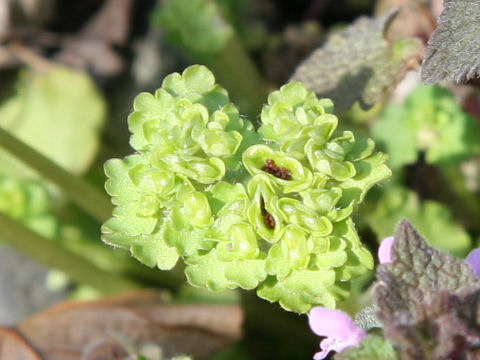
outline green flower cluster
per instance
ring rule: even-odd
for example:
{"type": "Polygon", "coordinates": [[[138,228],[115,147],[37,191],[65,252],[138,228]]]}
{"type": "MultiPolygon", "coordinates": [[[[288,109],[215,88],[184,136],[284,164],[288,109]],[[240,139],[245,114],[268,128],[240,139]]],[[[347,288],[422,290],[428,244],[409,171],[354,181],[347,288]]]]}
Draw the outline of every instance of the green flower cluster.
{"type": "Polygon", "coordinates": [[[50,199],[46,189],[38,180],[18,179],[11,177],[0,176],[0,212],[20,221],[33,230],[46,237],[51,238],[55,236],[58,230],[58,223],[50,208],[50,199]]]}
{"type": "Polygon", "coordinates": [[[103,240],[109,244],[129,248],[134,256],[147,265],[167,269],[173,268],[180,256],[185,260],[187,278],[192,285],[219,291],[232,288],[258,289],[258,295],[271,301],[278,301],[286,309],[302,313],[317,305],[335,307],[335,300],[348,295],[348,280],[373,267],[373,259],[358,238],[351,216],[354,206],[360,202],[369,187],[391,175],[382,153],[374,152],[372,140],[356,141],[352,133],[347,131],[334,136],[338,118],[328,112],[334,107],[330,100],[319,100],[300,83],[291,83],[272,93],[261,115],[262,125],[256,134],[250,122],[242,119],[223,88],[217,85],[211,72],[203,66],[191,66],[181,74],[169,75],[155,95],[139,94],[128,122],[132,133],[131,144],[138,152],[121,160],[112,158],[105,167],[108,178],[106,187],[116,206],[112,217],[103,225],[103,240]]]}

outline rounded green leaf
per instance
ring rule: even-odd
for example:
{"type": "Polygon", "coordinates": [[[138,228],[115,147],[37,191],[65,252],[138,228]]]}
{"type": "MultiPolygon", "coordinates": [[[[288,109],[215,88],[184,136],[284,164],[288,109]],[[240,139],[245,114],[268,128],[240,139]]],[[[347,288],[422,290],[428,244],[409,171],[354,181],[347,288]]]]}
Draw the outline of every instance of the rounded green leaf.
{"type": "Polygon", "coordinates": [[[176,248],[168,245],[165,240],[163,231],[160,230],[147,237],[137,240],[131,247],[131,251],[132,255],[143,263],[150,267],[157,266],[161,270],[170,270],[175,266],[179,258],[179,254],[176,248]]]}
{"type": "Polygon", "coordinates": [[[285,226],[285,228],[280,241],[284,258],[288,263],[292,269],[299,270],[305,269],[308,264],[310,259],[308,246],[307,245],[307,240],[304,232],[298,228],[292,225],[285,226]]]}
{"type": "Polygon", "coordinates": [[[335,272],[332,270],[323,271],[319,270],[314,271],[308,270],[294,270],[289,276],[282,280],[278,280],[274,277],[269,277],[257,288],[257,295],[271,302],[278,301],[283,308],[287,310],[299,313],[306,313],[314,306],[323,306],[331,308],[335,308],[336,298],[329,290],[334,288],[335,278],[335,272]]]}
{"type": "Polygon", "coordinates": [[[198,143],[199,142],[203,150],[207,155],[211,156],[224,157],[228,157],[234,155],[239,147],[243,138],[238,132],[234,131],[230,132],[226,132],[222,130],[210,129],[204,129],[198,139],[198,143]]]}
{"type": "Polygon", "coordinates": [[[304,205],[298,200],[290,198],[283,198],[278,201],[278,207],[286,222],[289,222],[298,226],[305,231],[315,233],[322,236],[328,235],[332,230],[332,225],[326,217],[321,216],[312,209],[304,205]]]}
{"type": "Polygon", "coordinates": [[[257,237],[251,225],[246,223],[241,223],[233,225],[229,230],[228,235],[229,241],[232,247],[232,252],[239,258],[252,259],[257,257],[260,252],[257,241],[257,237]]]}
{"type": "Polygon", "coordinates": [[[183,208],[184,214],[192,226],[197,227],[203,227],[210,226],[213,222],[212,214],[208,200],[205,194],[197,191],[186,194],[181,200],[184,204],[183,208]]]}
{"type": "Polygon", "coordinates": [[[237,260],[228,264],[227,265],[225,271],[225,277],[233,283],[239,287],[249,290],[256,289],[259,283],[265,279],[267,275],[265,271],[265,259],[243,259],[241,260],[237,260]]]}
{"type": "Polygon", "coordinates": [[[189,283],[194,286],[207,288],[214,291],[222,291],[228,289],[233,289],[238,286],[225,277],[225,272],[228,262],[222,261],[218,259],[215,248],[207,254],[200,257],[193,263],[189,263],[185,269],[185,274],[189,283]]]}
{"type": "Polygon", "coordinates": [[[344,181],[356,175],[356,168],[351,162],[341,159],[339,155],[343,149],[341,146],[336,146],[329,150],[328,151],[327,146],[330,146],[330,143],[325,144],[317,142],[315,138],[312,138],[306,143],[305,148],[309,162],[314,170],[333,178],[339,181],[344,181]],[[329,155],[335,155],[335,158],[329,155]]]}

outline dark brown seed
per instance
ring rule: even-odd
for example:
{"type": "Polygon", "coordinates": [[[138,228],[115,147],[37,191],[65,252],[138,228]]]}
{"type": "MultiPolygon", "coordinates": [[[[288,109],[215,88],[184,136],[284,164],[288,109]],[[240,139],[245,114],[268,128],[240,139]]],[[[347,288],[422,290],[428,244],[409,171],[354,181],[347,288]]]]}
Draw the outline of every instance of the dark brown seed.
{"type": "Polygon", "coordinates": [[[275,220],[273,216],[269,213],[265,211],[261,213],[262,214],[265,226],[270,229],[274,229],[275,227],[275,220]]]}
{"type": "Polygon", "coordinates": [[[267,228],[271,229],[275,228],[275,220],[273,216],[269,213],[266,211],[263,197],[260,198],[261,205],[260,203],[261,211],[264,223],[265,224],[267,228]]]}
{"type": "Polygon", "coordinates": [[[262,170],[271,174],[279,178],[286,180],[290,180],[291,178],[291,171],[285,168],[279,167],[275,164],[274,160],[270,159],[268,159],[265,164],[262,168],[262,170]]]}

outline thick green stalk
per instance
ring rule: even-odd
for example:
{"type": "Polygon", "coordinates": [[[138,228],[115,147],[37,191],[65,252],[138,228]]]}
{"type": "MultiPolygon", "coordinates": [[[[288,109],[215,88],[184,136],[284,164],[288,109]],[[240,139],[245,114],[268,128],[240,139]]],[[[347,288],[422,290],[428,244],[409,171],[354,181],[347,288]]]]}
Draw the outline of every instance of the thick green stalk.
{"type": "Polygon", "coordinates": [[[45,178],[50,180],[54,183],[77,205],[100,222],[103,222],[111,216],[112,206],[107,196],[103,193],[82,179],[73,175],[14,136],[4,129],[0,127],[0,146],[22,161],[30,167],[34,169],[45,178]]]}
{"type": "Polygon", "coordinates": [[[255,124],[257,120],[256,118],[267,99],[267,88],[258,70],[238,39],[234,35],[226,44],[220,53],[213,55],[209,63],[222,86],[228,89],[234,100],[239,106],[240,110],[246,112],[252,122],[255,124]]]}
{"type": "Polygon", "coordinates": [[[45,238],[36,233],[17,221],[0,212],[0,225],[2,240],[23,253],[41,262],[47,266],[53,268],[63,271],[74,281],[91,286],[105,294],[115,294],[130,290],[141,288],[137,283],[125,278],[105,272],[93,264],[53,241],[45,238]]]}

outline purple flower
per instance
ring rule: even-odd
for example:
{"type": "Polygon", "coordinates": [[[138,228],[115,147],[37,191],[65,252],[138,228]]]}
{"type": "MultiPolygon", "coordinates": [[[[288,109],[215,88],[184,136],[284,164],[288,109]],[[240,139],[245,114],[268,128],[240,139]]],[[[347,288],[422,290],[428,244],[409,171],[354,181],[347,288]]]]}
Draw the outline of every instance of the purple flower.
{"type": "Polygon", "coordinates": [[[381,243],[378,249],[378,258],[381,264],[382,263],[391,263],[392,261],[392,252],[394,240],[394,236],[390,236],[390,237],[385,238],[381,243]]]}
{"type": "Polygon", "coordinates": [[[311,309],[309,316],[309,323],[310,327],[314,333],[325,338],[320,343],[320,351],[315,354],[313,359],[318,360],[324,359],[330,351],[340,352],[347,348],[351,347],[358,346],[362,340],[367,336],[366,332],[361,328],[356,326],[350,317],[345,313],[339,310],[328,309],[321,307],[315,307],[311,309]]]}
{"type": "MultiPolygon", "coordinates": [[[[380,263],[384,264],[392,262],[392,252],[394,240],[393,235],[384,239],[381,243],[378,250],[378,256],[380,263]]],[[[467,263],[469,264],[473,271],[476,277],[480,279],[480,248],[476,248],[471,251],[466,258],[467,263]]]]}
{"type": "Polygon", "coordinates": [[[477,278],[480,278],[480,248],[476,248],[471,251],[468,255],[466,259],[472,269],[474,273],[477,278]]]}

